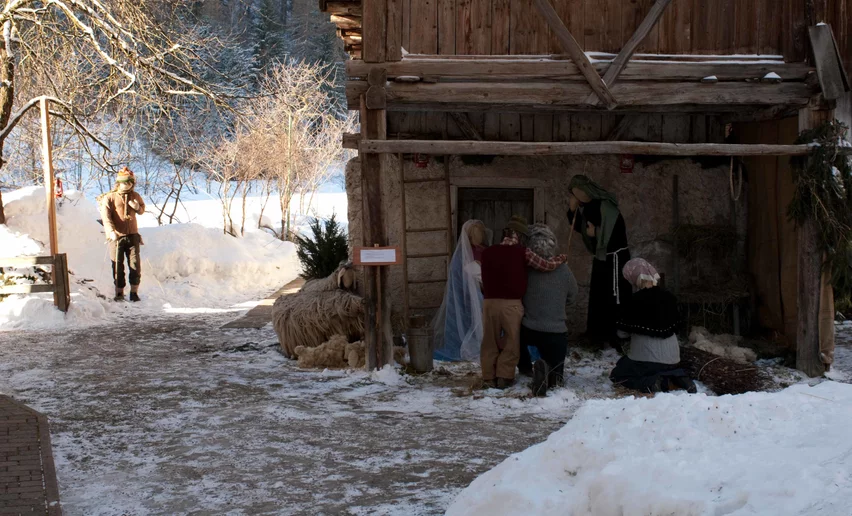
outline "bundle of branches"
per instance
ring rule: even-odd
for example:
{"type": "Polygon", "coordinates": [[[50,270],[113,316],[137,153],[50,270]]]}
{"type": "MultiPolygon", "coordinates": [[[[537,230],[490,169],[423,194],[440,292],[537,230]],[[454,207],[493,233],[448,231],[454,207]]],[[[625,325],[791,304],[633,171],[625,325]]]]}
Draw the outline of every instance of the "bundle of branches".
{"type": "Polygon", "coordinates": [[[736,251],[738,236],[734,227],[727,225],[682,225],[677,228],[674,236],[678,246],[678,252],[682,257],[693,259],[699,256],[706,255],[717,261],[728,261],[736,251]]]}
{"type": "Polygon", "coordinates": [[[681,365],[688,370],[694,379],[703,383],[714,392],[720,395],[731,394],[740,394],[752,391],[761,391],[767,389],[771,384],[769,377],[753,364],[747,365],[691,347],[681,347],[681,365]]]}
{"type": "Polygon", "coordinates": [[[844,138],[848,128],[836,119],[825,123],[816,128],[802,132],[796,144],[813,144],[813,149],[808,156],[792,157],[793,177],[796,189],[793,199],[788,207],[788,216],[799,225],[811,219],[819,230],[819,244],[826,260],[824,265],[830,272],[838,297],[849,296],[852,291],[852,163],[847,155],[838,152],[839,148],[851,146],[844,138]]]}

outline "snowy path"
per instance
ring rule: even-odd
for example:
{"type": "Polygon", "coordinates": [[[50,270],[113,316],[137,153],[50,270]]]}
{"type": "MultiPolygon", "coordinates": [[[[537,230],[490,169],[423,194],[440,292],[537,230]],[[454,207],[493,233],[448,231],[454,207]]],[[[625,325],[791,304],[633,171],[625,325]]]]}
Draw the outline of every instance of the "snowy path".
{"type": "Polygon", "coordinates": [[[299,371],[279,354],[272,330],[219,330],[231,315],[165,318],[155,323],[126,322],[122,333],[114,326],[56,333],[0,332],[0,392],[8,393],[50,417],[63,506],[68,515],[231,514],[440,514],[462,488],[510,454],[527,448],[563,425],[579,402],[567,388],[544,400],[456,395],[449,380],[380,375],[373,379],[365,373],[324,373],[299,371]]]}

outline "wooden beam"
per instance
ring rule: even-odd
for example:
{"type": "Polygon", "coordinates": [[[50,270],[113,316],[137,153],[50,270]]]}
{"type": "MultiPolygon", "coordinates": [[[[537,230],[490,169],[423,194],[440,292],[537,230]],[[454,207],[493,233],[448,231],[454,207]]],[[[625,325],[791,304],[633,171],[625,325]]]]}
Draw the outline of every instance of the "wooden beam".
{"type": "Polygon", "coordinates": [[[361,18],[359,17],[348,15],[341,15],[331,14],[330,19],[331,23],[335,24],[338,28],[345,29],[360,29],[362,24],[361,18]]]}
{"type": "Polygon", "coordinates": [[[564,50],[569,54],[597,96],[609,110],[613,108],[618,104],[612,93],[592,65],[588,57],[567,28],[551,4],[549,0],[535,0],[539,11],[559,41],[564,50]]]}
{"type": "Polygon", "coordinates": [[[26,257],[0,258],[0,267],[30,267],[36,265],[54,265],[54,258],[51,256],[28,256],[26,257]]]}
{"type": "Polygon", "coordinates": [[[5,286],[0,286],[0,294],[4,295],[13,294],[49,293],[54,291],[54,285],[9,285],[5,286]]]}
{"type": "MultiPolygon", "coordinates": [[[[661,18],[665,10],[672,0],[657,0],[639,26],[624,46],[615,59],[609,66],[603,78],[603,82],[609,86],[613,85],[632,56],[661,18]]],[[[591,96],[587,100],[588,103],[596,104],[598,99],[591,96]]]]}
{"type": "Polygon", "coordinates": [[[342,147],[345,149],[350,149],[357,150],[359,141],[362,139],[360,133],[344,133],[342,137],[342,147]]]}
{"type": "Polygon", "coordinates": [[[461,131],[468,140],[482,141],[483,139],[478,130],[473,125],[469,117],[466,113],[450,112],[449,115],[456,123],[461,131]]]}
{"type": "MultiPolygon", "coordinates": [[[[433,82],[456,81],[530,81],[543,80],[587,82],[573,61],[539,57],[519,57],[509,60],[496,56],[467,59],[459,56],[418,58],[408,56],[400,62],[382,64],[390,81],[398,77],[412,77],[427,78],[433,82]]],[[[663,60],[657,61],[633,60],[628,62],[619,77],[620,81],[675,82],[698,82],[704,77],[715,76],[719,82],[759,80],[771,72],[780,76],[783,81],[803,81],[814,68],[804,63],[787,63],[772,61],[739,62],[726,58],[707,62],[697,61],[663,60]]],[[[359,60],[346,61],[346,72],[349,79],[365,79],[373,67],[381,66],[359,60]]],[[[592,64],[599,73],[606,71],[611,61],[600,61],[592,64]]]]}
{"type": "MultiPolygon", "coordinates": [[[[507,106],[538,106],[553,110],[561,108],[590,108],[584,101],[592,89],[586,84],[579,83],[529,82],[495,83],[469,82],[437,83],[402,83],[392,82],[387,85],[387,109],[413,109],[451,104],[470,107],[469,111],[475,111],[477,105],[488,105],[507,111],[507,106]]],[[[813,93],[812,88],[803,83],[766,84],[762,83],[722,83],[712,84],[690,83],[656,83],[623,82],[615,84],[612,91],[620,98],[619,109],[653,106],[666,106],[677,112],[676,105],[709,105],[720,107],[722,111],[738,110],[737,106],[807,105],[813,93]]],[[[363,81],[347,81],[346,94],[350,109],[357,109],[359,96],[367,91],[367,83],[363,81]]]]}
{"type": "Polygon", "coordinates": [[[368,62],[380,63],[386,61],[387,17],[387,9],[386,0],[362,0],[363,11],[363,59],[368,62]]]}
{"type": "Polygon", "coordinates": [[[402,8],[403,0],[387,0],[387,22],[386,45],[386,61],[398,61],[402,59],[402,41],[403,21],[402,8]]]}
{"type": "Polygon", "coordinates": [[[845,95],[850,89],[849,80],[844,69],[841,57],[838,52],[831,27],[824,24],[815,26],[809,28],[809,35],[814,55],[817,72],[823,95],[827,100],[833,100],[845,95]]]}
{"type": "MultiPolygon", "coordinates": [[[[805,155],[811,151],[809,145],[739,144],[722,144],[702,143],[688,144],[627,141],[551,142],[462,141],[458,140],[379,140],[369,139],[360,141],[359,149],[361,154],[389,153],[419,153],[433,155],[501,155],[505,156],[582,155],[599,155],[622,154],[671,156],[782,156],[805,155]]],[[[852,148],[843,148],[838,151],[847,154],[852,154],[852,148]]]]}

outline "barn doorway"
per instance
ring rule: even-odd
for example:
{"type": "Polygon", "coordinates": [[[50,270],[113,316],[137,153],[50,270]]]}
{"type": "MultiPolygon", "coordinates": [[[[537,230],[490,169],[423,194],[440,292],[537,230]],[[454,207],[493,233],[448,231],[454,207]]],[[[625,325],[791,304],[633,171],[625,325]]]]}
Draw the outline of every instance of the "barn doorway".
{"type": "Polygon", "coordinates": [[[460,236],[461,228],[466,221],[472,219],[481,220],[493,233],[493,244],[498,242],[504,228],[513,215],[523,216],[530,223],[535,222],[535,196],[533,188],[458,188],[456,231],[456,239],[460,236]]]}

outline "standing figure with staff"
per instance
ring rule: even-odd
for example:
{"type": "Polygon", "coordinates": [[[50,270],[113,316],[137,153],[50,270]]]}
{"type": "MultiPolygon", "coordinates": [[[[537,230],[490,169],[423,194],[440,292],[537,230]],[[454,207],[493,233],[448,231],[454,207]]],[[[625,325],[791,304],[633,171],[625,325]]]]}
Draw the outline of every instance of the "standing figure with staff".
{"type": "Polygon", "coordinates": [[[135,176],[129,168],[125,167],[119,171],[114,189],[101,198],[100,205],[102,220],[109,247],[115,290],[115,301],[125,301],[124,290],[126,285],[125,270],[125,257],[129,267],[130,301],[139,301],[138,290],[141,279],[141,259],[140,248],[142,241],[138,228],[136,217],[145,213],[145,204],[140,194],[135,191],[135,176]]]}
{"type": "Polygon", "coordinates": [[[632,285],[622,276],[623,267],[630,259],[625,221],[620,212],[615,196],[584,175],[574,175],[569,184],[570,191],[568,219],[572,224],[572,229],[581,235],[586,248],[593,256],[588,308],[587,327],[585,337],[592,346],[601,347],[607,343],[620,350],[620,342],[616,333],[616,322],[620,314],[621,306],[632,296],[632,285]]]}

